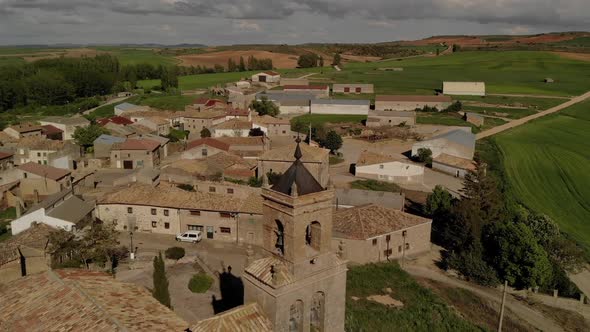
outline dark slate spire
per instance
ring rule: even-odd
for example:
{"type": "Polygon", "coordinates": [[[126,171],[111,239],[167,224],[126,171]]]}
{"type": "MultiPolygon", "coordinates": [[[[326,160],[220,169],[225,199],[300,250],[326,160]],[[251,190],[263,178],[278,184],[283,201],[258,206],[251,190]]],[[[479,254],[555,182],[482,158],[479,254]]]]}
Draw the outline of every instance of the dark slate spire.
{"type": "Polygon", "coordinates": [[[302,156],[301,147],[300,149],[300,144],[301,140],[299,136],[298,136],[296,140],[296,144],[297,143],[295,151],[294,156],[296,160],[300,160],[302,156]]]}
{"type": "Polygon", "coordinates": [[[299,136],[296,141],[297,143],[294,154],[295,160],[292,165],[288,168],[277,182],[273,185],[271,189],[291,196],[299,196],[322,191],[325,189],[321,185],[303,164],[301,161],[302,153],[299,143],[301,142],[299,136]]]}

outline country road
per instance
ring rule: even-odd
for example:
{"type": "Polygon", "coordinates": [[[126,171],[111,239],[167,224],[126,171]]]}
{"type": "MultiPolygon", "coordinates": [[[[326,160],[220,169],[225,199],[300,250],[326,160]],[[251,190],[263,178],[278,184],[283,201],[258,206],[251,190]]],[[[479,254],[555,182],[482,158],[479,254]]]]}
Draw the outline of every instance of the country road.
{"type": "Polygon", "coordinates": [[[98,106],[94,108],[87,110],[82,113],[83,115],[87,115],[94,111],[95,110],[103,106],[114,104],[124,100],[131,97],[127,96],[124,96],[126,97],[120,97],[114,98],[110,100],[105,103],[98,106]]]}
{"type": "Polygon", "coordinates": [[[514,120],[508,123],[490,129],[479,133],[476,135],[476,139],[482,139],[524,124],[530,121],[562,110],[573,105],[584,101],[590,97],[590,91],[584,94],[573,98],[564,103],[549,109],[520,119],[514,120]]]}

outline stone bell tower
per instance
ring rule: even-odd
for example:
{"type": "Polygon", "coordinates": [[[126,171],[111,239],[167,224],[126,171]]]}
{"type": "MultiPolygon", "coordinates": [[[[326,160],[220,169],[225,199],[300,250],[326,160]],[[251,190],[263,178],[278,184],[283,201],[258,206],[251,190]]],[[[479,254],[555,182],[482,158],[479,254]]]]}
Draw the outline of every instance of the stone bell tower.
{"type": "Polygon", "coordinates": [[[303,332],[312,331],[344,331],[344,324],[346,277],[346,262],[339,258],[332,250],[332,216],[334,192],[331,188],[323,188],[301,162],[302,155],[298,140],[294,155],[296,160],[273,186],[262,190],[264,223],[263,246],[269,257],[256,260],[246,267],[244,275],[246,302],[258,302],[273,323],[275,331],[303,332]]]}

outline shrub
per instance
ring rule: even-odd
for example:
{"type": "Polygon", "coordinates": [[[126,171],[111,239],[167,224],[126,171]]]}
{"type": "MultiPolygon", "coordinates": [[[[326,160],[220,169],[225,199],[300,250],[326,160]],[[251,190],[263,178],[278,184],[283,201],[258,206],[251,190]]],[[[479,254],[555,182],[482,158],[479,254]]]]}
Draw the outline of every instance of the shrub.
{"type": "Polygon", "coordinates": [[[188,287],[193,293],[203,293],[207,291],[211,286],[213,282],[213,278],[208,275],[205,273],[199,273],[197,274],[196,274],[191,278],[189,282],[188,287]]]}
{"type": "Polygon", "coordinates": [[[180,247],[169,247],[165,252],[165,254],[166,258],[171,259],[178,260],[185,256],[185,249],[180,247]]]}

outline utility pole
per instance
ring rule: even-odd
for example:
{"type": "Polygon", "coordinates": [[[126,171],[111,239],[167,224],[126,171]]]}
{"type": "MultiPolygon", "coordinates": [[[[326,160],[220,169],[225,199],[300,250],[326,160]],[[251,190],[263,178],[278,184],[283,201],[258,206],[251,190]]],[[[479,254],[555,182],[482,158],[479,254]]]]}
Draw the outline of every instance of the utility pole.
{"type": "Polygon", "coordinates": [[[309,133],[308,140],[309,138],[308,145],[311,145],[312,135],[312,124],[310,120],[309,129],[309,133]]]}
{"type": "Polygon", "coordinates": [[[401,264],[400,264],[403,269],[404,264],[405,256],[406,238],[407,232],[405,229],[402,233],[403,240],[402,249],[402,255],[401,264]]]}
{"type": "Polygon", "coordinates": [[[502,326],[504,313],[506,297],[508,283],[507,280],[505,280],[503,292],[501,307],[499,320],[498,327],[498,332],[501,332],[502,330],[502,326]]]}

